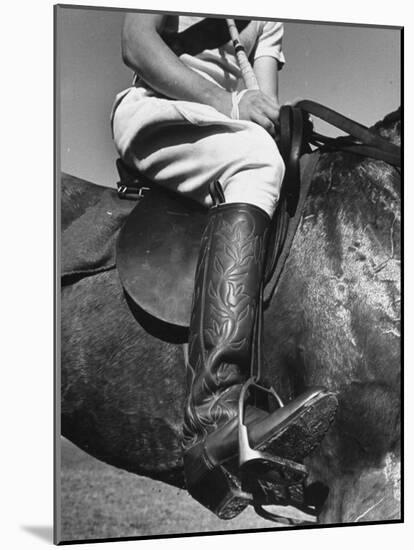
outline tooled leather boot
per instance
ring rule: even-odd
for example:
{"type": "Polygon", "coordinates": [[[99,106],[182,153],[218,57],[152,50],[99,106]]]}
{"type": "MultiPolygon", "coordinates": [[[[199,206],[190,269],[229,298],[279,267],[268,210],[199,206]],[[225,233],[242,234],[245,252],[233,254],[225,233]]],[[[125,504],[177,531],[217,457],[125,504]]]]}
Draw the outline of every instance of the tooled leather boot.
{"type": "Polygon", "coordinates": [[[251,478],[262,474],[263,466],[284,483],[296,483],[306,477],[306,469],[298,462],[321,441],[333,417],[337,404],[335,395],[322,388],[312,388],[294,400],[272,412],[250,405],[241,416],[241,393],[250,377],[253,351],[257,344],[257,323],[261,306],[260,295],[265,259],[266,241],[270,220],[266,212],[254,205],[242,203],[217,204],[210,210],[207,224],[202,238],[196,274],[190,327],[187,372],[187,395],[183,431],[184,470],[188,492],[197,500],[224,520],[235,517],[249,504],[253,504],[253,496],[242,484],[242,471],[245,466],[251,478]],[[248,464],[240,463],[242,452],[242,428],[246,429],[248,456],[254,454],[248,464]]]}

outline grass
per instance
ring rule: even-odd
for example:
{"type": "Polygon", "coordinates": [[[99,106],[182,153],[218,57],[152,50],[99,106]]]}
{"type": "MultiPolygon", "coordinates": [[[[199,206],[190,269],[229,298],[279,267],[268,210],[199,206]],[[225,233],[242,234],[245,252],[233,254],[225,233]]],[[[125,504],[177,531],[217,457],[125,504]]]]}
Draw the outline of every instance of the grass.
{"type": "Polygon", "coordinates": [[[281,526],[258,517],[250,507],[233,520],[228,521],[220,520],[190,497],[187,492],[107,465],[93,458],[66,440],[62,438],[61,503],[61,541],[138,536],[155,536],[165,534],[175,534],[272,528],[281,526]]]}

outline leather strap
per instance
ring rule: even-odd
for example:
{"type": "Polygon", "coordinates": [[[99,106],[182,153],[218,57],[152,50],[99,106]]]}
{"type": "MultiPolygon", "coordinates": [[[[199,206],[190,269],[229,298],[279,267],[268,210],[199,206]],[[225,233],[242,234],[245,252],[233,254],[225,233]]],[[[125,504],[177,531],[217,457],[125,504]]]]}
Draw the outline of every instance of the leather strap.
{"type": "MultiPolygon", "coordinates": [[[[346,146],[341,146],[340,149],[351,152],[385,161],[396,166],[401,166],[401,152],[400,147],[388,141],[361,124],[329,108],[311,100],[299,100],[295,105],[308,113],[317,117],[345,132],[361,142],[353,142],[346,146]]],[[[334,141],[315,133],[320,142],[324,141],[328,143],[334,141]]],[[[341,138],[337,143],[341,143],[341,138]]]]}
{"type": "Polygon", "coordinates": [[[299,107],[283,106],[280,110],[280,145],[281,153],[285,163],[286,171],[286,180],[284,184],[284,191],[286,195],[287,203],[287,209],[290,216],[295,214],[300,189],[299,168],[299,160],[302,153],[302,146],[304,134],[303,119],[304,114],[299,107]]]}
{"type": "Polygon", "coordinates": [[[263,299],[265,308],[268,307],[275,292],[281,276],[287,259],[298,227],[301,219],[306,200],[312,180],[312,177],[320,156],[319,152],[314,152],[310,154],[303,155],[300,167],[301,177],[301,181],[299,197],[294,217],[288,217],[286,210],[281,211],[285,218],[285,223],[283,223],[283,230],[284,234],[282,242],[282,247],[280,251],[277,255],[277,262],[270,274],[270,278],[267,282],[264,293],[263,299]]]}
{"type": "Polygon", "coordinates": [[[291,218],[295,216],[301,189],[300,172],[300,157],[308,148],[307,142],[304,138],[304,121],[308,122],[308,118],[300,108],[286,105],[281,107],[279,119],[280,129],[280,139],[278,144],[286,167],[285,175],[277,208],[271,222],[268,250],[268,255],[266,265],[265,282],[269,281],[276,268],[284,244],[291,218]]]}
{"type": "Polygon", "coordinates": [[[213,180],[210,182],[209,189],[209,193],[212,199],[213,203],[214,206],[218,206],[220,204],[225,203],[225,198],[223,189],[220,182],[217,180],[213,180]]]}

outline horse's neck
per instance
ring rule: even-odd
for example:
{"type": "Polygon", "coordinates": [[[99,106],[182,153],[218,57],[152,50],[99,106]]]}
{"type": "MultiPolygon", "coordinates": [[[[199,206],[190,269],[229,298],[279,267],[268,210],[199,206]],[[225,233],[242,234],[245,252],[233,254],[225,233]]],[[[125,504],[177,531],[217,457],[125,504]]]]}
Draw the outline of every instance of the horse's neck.
{"type": "Polygon", "coordinates": [[[294,378],[294,385],[329,384],[339,387],[353,376],[374,377],[373,370],[389,361],[393,362],[399,315],[399,255],[400,207],[398,190],[399,177],[395,169],[377,161],[361,161],[338,153],[324,156],[315,172],[311,191],[279,287],[269,311],[265,330],[268,335],[268,349],[273,349],[277,356],[275,360],[285,367],[286,380],[294,378]],[[361,361],[365,363],[365,372],[359,371],[361,361]],[[384,350],[381,357],[377,358],[378,349],[384,350]]]}
{"type": "Polygon", "coordinates": [[[314,175],[314,183],[277,292],[265,319],[265,357],[269,358],[267,375],[285,398],[290,394],[299,394],[305,386],[322,385],[338,392],[340,407],[335,424],[310,464],[312,479],[326,483],[332,491],[325,520],[341,522],[354,518],[380,503],[384,503],[383,519],[398,508],[398,500],[394,497],[391,478],[398,487],[399,395],[400,344],[399,340],[400,272],[399,257],[400,205],[397,191],[398,173],[384,163],[358,160],[338,154],[325,156],[314,175]],[[356,494],[363,494],[365,502],[352,502],[356,494]]]}
{"type": "Polygon", "coordinates": [[[373,130],[386,139],[387,139],[396,145],[401,145],[401,110],[399,107],[397,110],[387,115],[384,119],[373,126],[372,129],[373,130]]]}

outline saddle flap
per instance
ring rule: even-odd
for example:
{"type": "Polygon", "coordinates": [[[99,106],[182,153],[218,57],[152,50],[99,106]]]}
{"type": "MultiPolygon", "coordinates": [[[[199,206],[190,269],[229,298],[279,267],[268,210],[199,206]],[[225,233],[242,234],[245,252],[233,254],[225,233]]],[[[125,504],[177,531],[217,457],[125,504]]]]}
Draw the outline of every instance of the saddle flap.
{"type": "Polygon", "coordinates": [[[119,234],[116,253],[118,270],[123,287],[129,296],[137,306],[156,321],[165,323],[171,327],[187,329],[189,325],[196,264],[202,234],[207,221],[207,209],[202,207],[195,202],[154,186],[138,203],[132,211],[119,234]]]}

